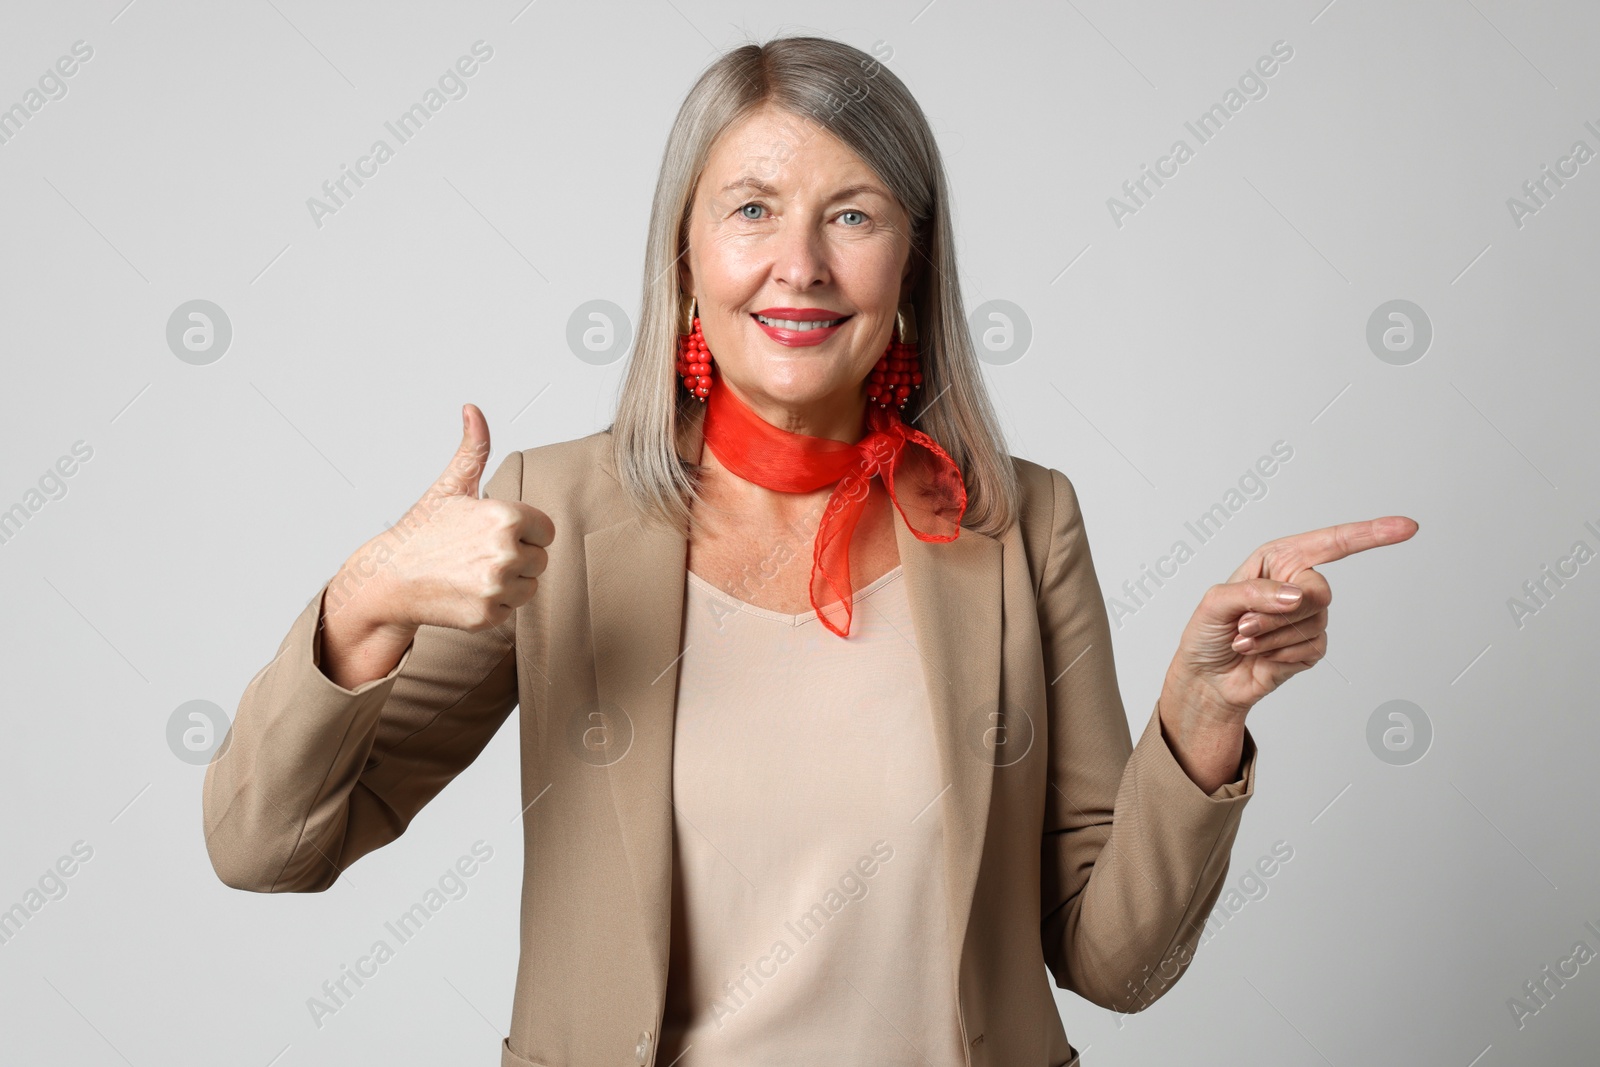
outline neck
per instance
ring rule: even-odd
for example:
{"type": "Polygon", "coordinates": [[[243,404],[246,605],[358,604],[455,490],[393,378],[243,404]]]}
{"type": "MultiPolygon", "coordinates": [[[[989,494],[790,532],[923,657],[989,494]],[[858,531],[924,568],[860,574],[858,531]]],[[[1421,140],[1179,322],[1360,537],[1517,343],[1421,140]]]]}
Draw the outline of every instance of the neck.
{"type": "Polygon", "coordinates": [[[711,449],[705,448],[700,443],[701,499],[717,512],[725,515],[739,526],[756,532],[787,528],[814,534],[833,489],[832,485],[807,493],[789,492],[774,490],[747,480],[724,467],[711,449]]]}
{"type": "MultiPolygon", "coordinates": [[[[699,467],[700,500],[714,512],[725,516],[743,527],[769,531],[780,529],[804,530],[809,537],[814,534],[834,488],[831,484],[807,493],[775,490],[748,480],[725,467],[712,449],[705,447],[703,429],[707,405],[701,405],[698,417],[684,422],[682,456],[699,467]]],[[[856,417],[857,432],[852,435],[814,433],[810,435],[855,443],[864,437],[866,399],[863,395],[856,417]]],[[[868,510],[881,502],[876,499],[883,491],[875,478],[869,485],[868,510]]],[[[703,516],[697,521],[718,524],[713,516],[703,516]]],[[[717,388],[725,387],[725,380],[719,380],[717,388]]]]}
{"type": "Polygon", "coordinates": [[[856,444],[866,436],[867,397],[859,386],[845,397],[827,397],[801,405],[786,404],[765,395],[753,395],[735,387],[724,377],[719,377],[716,388],[728,389],[767,423],[786,432],[856,444]]]}

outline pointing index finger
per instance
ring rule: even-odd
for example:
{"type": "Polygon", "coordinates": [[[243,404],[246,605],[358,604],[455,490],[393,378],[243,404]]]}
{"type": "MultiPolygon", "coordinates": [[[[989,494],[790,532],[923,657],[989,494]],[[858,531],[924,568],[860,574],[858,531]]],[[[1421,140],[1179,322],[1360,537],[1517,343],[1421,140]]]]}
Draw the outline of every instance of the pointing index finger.
{"type": "Polygon", "coordinates": [[[1355,553],[1408,540],[1419,530],[1419,524],[1408,517],[1395,515],[1355,522],[1343,523],[1274,540],[1258,548],[1233,576],[1233,580],[1256,577],[1273,577],[1279,580],[1292,580],[1294,575],[1308,568],[1339,560],[1355,553]]]}
{"type": "Polygon", "coordinates": [[[1276,547],[1294,557],[1305,566],[1314,566],[1338,560],[1355,553],[1404,541],[1412,537],[1420,525],[1406,516],[1387,516],[1376,519],[1338,524],[1292,536],[1276,543],[1276,547]]]}

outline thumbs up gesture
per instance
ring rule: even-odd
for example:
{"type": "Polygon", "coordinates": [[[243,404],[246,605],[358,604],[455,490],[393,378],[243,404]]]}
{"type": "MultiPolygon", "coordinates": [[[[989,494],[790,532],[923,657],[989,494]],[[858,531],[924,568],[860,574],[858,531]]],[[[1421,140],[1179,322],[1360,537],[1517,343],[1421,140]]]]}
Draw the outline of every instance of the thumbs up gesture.
{"type": "Polygon", "coordinates": [[[325,598],[322,642],[324,674],[346,686],[387,673],[399,659],[420,625],[430,625],[477,632],[502,625],[516,608],[531,600],[548,559],[545,549],[554,539],[554,525],[545,513],[519,500],[480,498],[480,484],[491,448],[486,418],[474,404],[463,407],[463,437],[447,468],[394,527],[374,537],[345,562],[325,598]],[[332,589],[350,590],[336,599],[332,589]]]}
{"type": "Polygon", "coordinates": [[[411,626],[436,625],[474,632],[503,624],[515,609],[531,599],[547,562],[546,546],[554,539],[553,523],[543,512],[521,501],[480,498],[480,484],[491,449],[486,418],[474,404],[463,407],[463,438],[448,466],[387,536],[400,542],[388,561],[389,621],[411,626]]]}

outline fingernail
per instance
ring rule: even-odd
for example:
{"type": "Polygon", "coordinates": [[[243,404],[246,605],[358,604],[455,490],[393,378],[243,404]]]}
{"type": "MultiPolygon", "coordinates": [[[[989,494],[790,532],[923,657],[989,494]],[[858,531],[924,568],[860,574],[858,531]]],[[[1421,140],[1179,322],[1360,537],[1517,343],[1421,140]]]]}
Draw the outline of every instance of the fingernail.
{"type": "Polygon", "coordinates": [[[1256,619],[1249,619],[1239,625],[1239,633],[1243,636],[1251,636],[1258,632],[1261,628],[1261,622],[1256,619]]]}
{"type": "Polygon", "coordinates": [[[1299,600],[1302,595],[1302,590],[1298,587],[1291,584],[1282,585],[1276,595],[1277,599],[1282,603],[1291,604],[1299,600]]]}
{"type": "Polygon", "coordinates": [[[1239,637],[1233,642],[1232,647],[1237,652],[1245,652],[1250,650],[1255,644],[1254,638],[1249,637],[1239,637]]]}

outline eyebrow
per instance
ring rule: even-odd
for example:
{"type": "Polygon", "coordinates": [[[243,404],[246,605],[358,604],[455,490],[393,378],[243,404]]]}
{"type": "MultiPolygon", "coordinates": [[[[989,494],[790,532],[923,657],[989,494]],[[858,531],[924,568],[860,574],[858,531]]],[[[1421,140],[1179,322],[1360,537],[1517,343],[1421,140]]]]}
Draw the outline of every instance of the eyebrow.
{"type": "MultiPolygon", "coordinates": [[[[727,193],[743,188],[748,188],[769,196],[779,196],[779,192],[775,187],[751,175],[745,175],[723,186],[720,192],[727,193]]],[[[832,195],[831,200],[842,200],[866,194],[893,199],[880,186],[867,183],[857,183],[838,190],[832,195]]]]}

